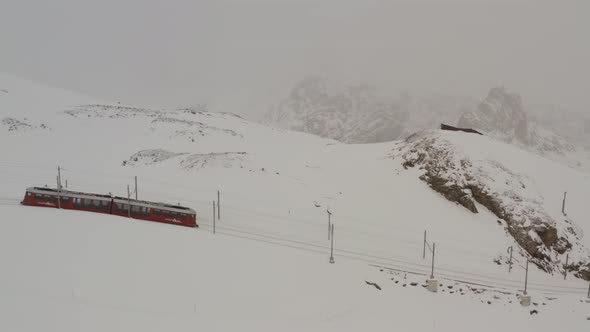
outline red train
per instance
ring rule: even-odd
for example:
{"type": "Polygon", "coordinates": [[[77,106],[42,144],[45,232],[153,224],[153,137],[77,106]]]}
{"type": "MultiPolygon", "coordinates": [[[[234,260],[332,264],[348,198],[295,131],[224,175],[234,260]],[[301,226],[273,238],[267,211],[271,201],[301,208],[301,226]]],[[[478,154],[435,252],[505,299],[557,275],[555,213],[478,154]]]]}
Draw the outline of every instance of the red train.
{"type": "Polygon", "coordinates": [[[116,215],[133,218],[190,227],[198,227],[196,220],[196,211],[190,208],[159,203],[150,202],[98,194],[86,193],[63,190],[59,191],[55,189],[39,187],[33,187],[27,189],[23,200],[20,204],[34,206],[41,206],[86,211],[116,215]]]}

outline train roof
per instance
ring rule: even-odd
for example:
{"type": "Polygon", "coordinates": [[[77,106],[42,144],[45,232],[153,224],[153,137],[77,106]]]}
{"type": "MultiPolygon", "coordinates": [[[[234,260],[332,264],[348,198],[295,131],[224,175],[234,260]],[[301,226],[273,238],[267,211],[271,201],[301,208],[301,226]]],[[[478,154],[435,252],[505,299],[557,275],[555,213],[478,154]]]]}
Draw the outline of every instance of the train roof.
{"type": "Polygon", "coordinates": [[[197,214],[194,209],[178,205],[174,205],[158,202],[154,202],[130,199],[124,197],[101,194],[88,193],[65,190],[58,191],[57,189],[45,187],[29,187],[26,191],[36,193],[50,193],[56,195],[59,193],[62,196],[81,198],[87,198],[103,200],[109,200],[113,199],[115,202],[120,203],[135,205],[173,211],[190,214],[190,213],[197,214]]]}

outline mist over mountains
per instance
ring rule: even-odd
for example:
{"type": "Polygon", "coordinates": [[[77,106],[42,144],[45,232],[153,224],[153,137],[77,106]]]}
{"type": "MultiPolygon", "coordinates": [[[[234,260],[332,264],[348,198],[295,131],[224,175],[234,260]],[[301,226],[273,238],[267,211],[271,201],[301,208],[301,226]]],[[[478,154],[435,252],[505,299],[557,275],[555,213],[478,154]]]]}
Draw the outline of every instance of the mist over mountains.
{"type": "Polygon", "coordinates": [[[348,86],[338,89],[332,88],[324,79],[317,77],[308,77],[295,84],[288,96],[266,114],[263,121],[268,124],[287,129],[305,132],[351,144],[375,143],[401,139],[421,130],[438,128],[442,123],[477,129],[492,137],[575,167],[584,169],[588,160],[584,150],[590,146],[590,138],[588,134],[590,126],[590,118],[581,113],[567,113],[559,112],[554,108],[537,106],[528,108],[518,93],[510,91],[504,87],[492,87],[486,96],[475,98],[444,95],[420,95],[405,93],[395,95],[387,94],[372,85],[362,85],[348,86]]]}

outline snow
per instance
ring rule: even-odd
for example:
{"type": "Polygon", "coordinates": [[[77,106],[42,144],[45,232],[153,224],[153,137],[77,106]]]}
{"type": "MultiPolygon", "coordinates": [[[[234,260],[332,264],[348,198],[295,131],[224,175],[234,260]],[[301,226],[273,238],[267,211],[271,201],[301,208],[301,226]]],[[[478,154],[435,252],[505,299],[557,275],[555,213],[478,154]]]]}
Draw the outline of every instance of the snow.
{"type": "MultiPolygon", "coordinates": [[[[266,127],[229,114],[202,111],[129,109],[107,103],[99,107],[93,100],[0,76],[0,88],[10,91],[0,96],[0,117],[27,118],[36,123],[46,123],[53,130],[0,131],[0,210],[3,217],[0,223],[0,330],[99,331],[219,330],[344,331],[399,328],[406,331],[495,330],[553,331],[559,327],[581,332],[587,328],[590,305],[583,302],[588,284],[570,277],[552,276],[531,267],[528,291],[539,306],[521,307],[515,294],[522,293],[524,270],[517,264],[509,274],[507,264],[497,265],[494,260],[515,244],[492,214],[479,205],[477,215],[449,202],[418,179],[418,170],[406,170],[388,154],[403,145],[400,141],[367,145],[347,145],[305,134],[266,127]],[[18,205],[26,187],[47,184],[54,187],[57,165],[62,166],[62,179],[68,180],[68,189],[122,195],[137,175],[139,199],[179,203],[196,209],[200,228],[196,230],[97,214],[18,205]],[[435,276],[446,286],[467,288],[467,282],[487,285],[483,293],[452,294],[448,291],[431,294],[421,287],[430,271],[430,254],[422,258],[424,229],[430,243],[436,242],[435,276]],[[197,167],[181,167],[187,155],[216,157],[239,152],[243,158],[204,163],[197,157],[197,167]],[[150,163],[122,164],[140,151],[166,151],[167,158],[150,159],[150,163]],[[335,264],[329,264],[327,208],[335,225],[335,264]],[[212,235],[212,204],[218,189],[221,193],[221,216],[212,235]],[[374,265],[406,271],[399,274],[374,265]],[[375,281],[383,290],[366,284],[375,281]],[[165,118],[179,121],[153,121],[165,118]]],[[[494,140],[483,141],[484,151],[472,137],[450,132],[446,137],[475,157],[493,158],[514,168],[510,170],[529,175],[544,197],[544,205],[551,214],[559,213],[562,190],[569,190],[567,213],[587,235],[590,231],[584,219],[584,200],[589,194],[585,175],[494,140]]]]}

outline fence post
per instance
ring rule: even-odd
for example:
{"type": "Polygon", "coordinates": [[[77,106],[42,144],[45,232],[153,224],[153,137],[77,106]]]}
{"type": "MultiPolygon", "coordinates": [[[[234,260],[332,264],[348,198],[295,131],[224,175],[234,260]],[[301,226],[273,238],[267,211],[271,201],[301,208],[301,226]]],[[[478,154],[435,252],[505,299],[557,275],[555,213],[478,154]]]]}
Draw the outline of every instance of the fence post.
{"type": "Polygon", "coordinates": [[[138,195],[137,180],[137,176],[135,176],[135,199],[138,200],[138,195]]]}
{"type": "Polygon", "coordinates": [[[566,215],[565,212],[565,207],[567,195],[567,190],[565,193],[564,191],[564,196],[562,204],[562,214],[566,215]]]}
{"type": "Polygon", "coordinates": [[[220,192],[218,189],[217,194],[217,217],[220,221],[220,192]]]}
{"type": "Polygon", "coordinates": [[[215,235],[216,216],[215,218],[216,209],[215,204],[215,200],[213,200],[213,232],[215,235]]]}

